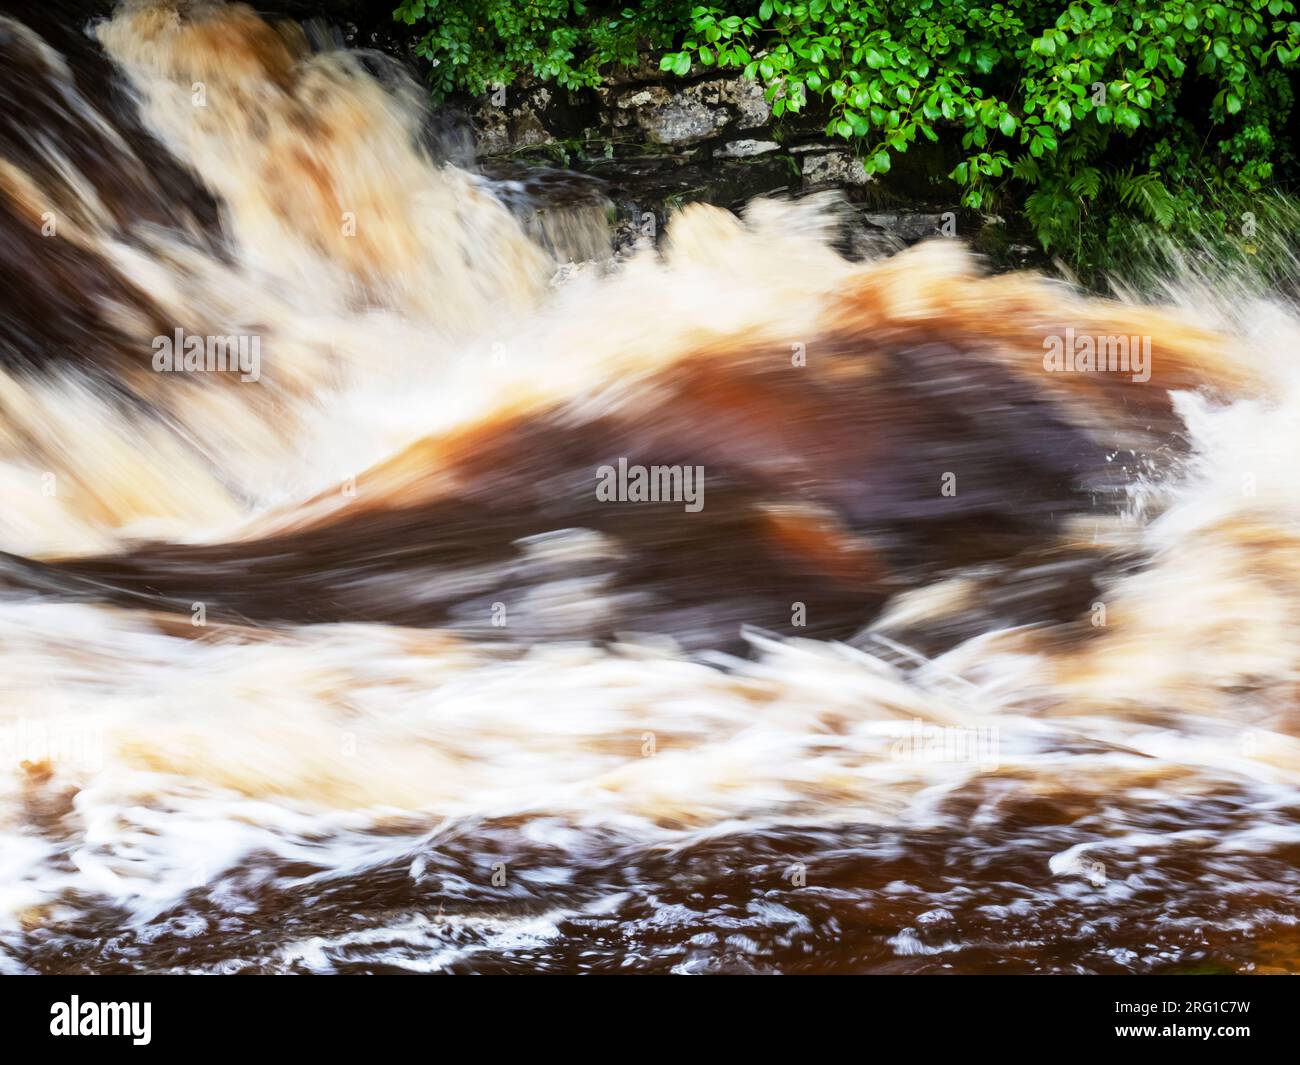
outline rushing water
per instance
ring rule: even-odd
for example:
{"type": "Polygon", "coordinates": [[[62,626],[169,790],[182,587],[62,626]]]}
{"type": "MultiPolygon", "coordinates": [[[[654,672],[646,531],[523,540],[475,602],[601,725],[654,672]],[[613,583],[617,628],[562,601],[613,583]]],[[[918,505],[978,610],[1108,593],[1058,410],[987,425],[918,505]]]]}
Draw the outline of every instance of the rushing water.
{"type": "Polygon", "coordinates": [[[0,22],[0,489],[0,969],[16,972],[1030,971],[1035,972],[1294,971],[1300,967],[1300,365],[1290,304],[1225,283],[1170,282],[1164,308],[1085,298],[1056,281],[984,275],[955,242],[938,241],[878,262],[849,262],[834,251],[835,203],[754,203],[743,219],[697,206],[674,219],[666,242],[616,265],[558,269],[554,253],[600,246],[600,204],[535,215],[527,182],[496,183],[441,161],[421,90],[388,59],[322,45],[329,35],[264,22],[245,7],[144,1],[86,28],[41,5],[0,22]],[[701,504],[601,500],[599,468],[619,462],[703,467],[701,504]],[[1044,369],[1046,337],[1149,337],[1151,377],[1044,369]],[[176,333],[244,339],[237,370],[155,368],[176,333]]]}

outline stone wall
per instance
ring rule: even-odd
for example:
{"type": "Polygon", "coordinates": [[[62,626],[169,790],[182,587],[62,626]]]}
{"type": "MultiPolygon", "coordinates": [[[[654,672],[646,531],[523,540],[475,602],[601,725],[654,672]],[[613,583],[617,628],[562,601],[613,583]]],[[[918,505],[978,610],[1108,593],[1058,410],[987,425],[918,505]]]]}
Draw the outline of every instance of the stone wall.
{"type": "Polygon", "coordinates": [[[991,245],[996,237],[985,220],[961,210],[955,188],[944,176],[956,162],[930,144],[914,145],[886,177],[869,176],[845,142],[825,137],[826,114],[816,112],[776,121],[760,85],[738,75],[708,71],[690,80],[662,73],[646,61],[639,68],[613,73],[605,85],[590,91],[569,92],[524,80],[462,105],[468,112],[481,166],[490,174],[507,177],[537,166],[559,167],[599,178],[616,210],[616,225],[623,240],[652,229],[659,232],[673,208],[700,200],[737,210],[755,196],[839,190],[849,206],[847,244],[909,244],[932,234],[957,232],[991,245]]]}

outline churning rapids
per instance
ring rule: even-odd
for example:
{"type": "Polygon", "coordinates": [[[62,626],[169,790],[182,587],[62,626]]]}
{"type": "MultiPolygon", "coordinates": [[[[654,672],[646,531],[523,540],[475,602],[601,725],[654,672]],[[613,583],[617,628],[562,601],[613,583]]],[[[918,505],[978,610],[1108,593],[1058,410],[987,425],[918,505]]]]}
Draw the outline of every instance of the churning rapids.
{"type": "Polygon", "coordinates": [[[665,242],[616,263],[557,268],[565,247],[599,244],[605,213],[588,201],[538,216],[528,191],[444,162],[422,90],[391,59],[337,48],[326,31],[264,21],[244,6],[136,0],[88,27],[34,3],[0,26],[0,972],[1078,972],[1297,971],[1300,961],[1300,326],[1286,297],[1184,276],[1159,299],[1093,299],[1044,277],[988,274],[956,241],[939,240],[865,263],[837,253],[835,201],[754,202],[743,217],[697,205],[671,220],[665,242]],[[1150,345],[1149,379],[1044,360],[1060,338],[1134,338],[1150,345]],[[698,469],[699,506],[597,489],[602,467],[698,469]]]}

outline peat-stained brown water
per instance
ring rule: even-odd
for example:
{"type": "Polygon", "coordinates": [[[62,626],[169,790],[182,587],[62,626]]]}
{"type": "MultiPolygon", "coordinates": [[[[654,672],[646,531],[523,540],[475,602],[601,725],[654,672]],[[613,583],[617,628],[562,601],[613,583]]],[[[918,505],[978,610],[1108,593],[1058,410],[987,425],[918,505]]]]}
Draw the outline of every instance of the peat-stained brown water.
{"type": "Polygon", "coordinates": [[[1097,300],[1036,277],[989,277],[952,241],[875,262],[848,262],[834,251],[835,203],[754,203],[743,219],[697,207],[674,219],[666,245],[617,264],[557,270],[556,249],[599,247],[602,215],[589,200],[538,223],[526,180],[505,186],[433,158],[423,92],[391,60],[314,46],[295,24],[272,26],[245,7],[142,0],[83,30],[47,7],[0,20],[0,491],[0,972],[1274,972],[1300,969],[1300,714],[1300,583],[1296,321],[1282,297],[1170,278],[1166,308],[1097,300]],[[1149,363],[1124,374],[1044,362],[1053,341],[1079,336],[1149,345],[1149,363]],[[612,470],[677,467],[677,497],[644,502],[612,470]],[[247,357],[233,367],[208,364],[214,336],[247,357]]]}
{"type": "MultiPolygon", "coordinates": [[[[1145,861],[1131,850],[1103,850],[1112,884],[1060,883],[1048,865],[1060,848],[1091,841],[1088,818],[1077,826],[1040,823],[1060,810],[1010,811],[999,826],[924,832],[869,827],[772,826],[663,850],[598,831],[577,843],[563,824],[483,824],[461,837],[437,833],[405,837],[386,856],[344,875],[306,860],[292,864],[263,855],[231,868],[141,927],[128,908],[90,910],[61,927],[46,927],[25,942],[26,961],[38,972],[395,973],[824,973],[1269,973],[1293,971],[1296,963],[1296,847],[1245,860],[1224,860],[1203,844],[1145,861]],[[512,863],[515,882],[495,888],[485,876],[488,863],[512,863]],[[549,831],[563,840],[538,842],[549,831]]],[[[1208,800],[1203,832],[1233,833],[1251,818],[1237,797],[1208,800]]],[[[1177,837],[1187,822],[1181,809],[1146,806],[1126,812],[1157,838],[1177,837]]]]}

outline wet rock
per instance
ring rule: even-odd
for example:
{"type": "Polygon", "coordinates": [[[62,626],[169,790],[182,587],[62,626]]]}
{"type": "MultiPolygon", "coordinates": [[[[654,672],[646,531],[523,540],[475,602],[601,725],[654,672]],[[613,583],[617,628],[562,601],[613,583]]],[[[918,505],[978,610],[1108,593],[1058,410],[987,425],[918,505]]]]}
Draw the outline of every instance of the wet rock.
{"type": "Polygon", "coordinates": [[[1038,245],[1014,241],[1004,220],[995,216],[990,216],[958,229],[961,236],[973,231],[972,245],[979,252],[998,270],[1036,269],[1047,270],[1051,267],[1051,258],[1038,245]]]}
{"type": "Polygon", "coordinates": [[[842,142],[833,142],[825,140],[815,140],[807,142],[789,144],[788,151],[794,155],[819,154],[838,149],[842,150],[842,142]]]}
{"type": "Polygon", "coordinates": [[[864,220],[907,243],[913,243],[931,236],[940,235],[955,235],[956,220],[957,216],[955,210],[936,213],[908,210],[869,213],[863,216],[864,220]]]}
{"type": "Polygon", "coordinates": [[[744,130],[753,129],[765,126],[772,120],[771,104],[767,101],[763,87],[756,81],[738,77],[724,82],[719,89],[720,100],[736,110],[736,128],[744,130]]]}
{"type": "Polygon", "coordinates": [[[496,161],[488,165],[479,179],[487,190],[512,212],[530,235],[559,262],[597,260],[609,255],[613,206],[606,194],[604,182],[590,176],[551,168],[496,161]]]}
{"type": "Polygon", "coordinates": [[[626,127],[635,123],[653,143],[668,146],[693,145],[709,139],[727,129],[747,130],[762,128],[771,121],[772,113],[762,85],[739,76],[728,78],[716,78],[690,83],[670,83],[642,86],[614,94],[614,106],[621,115],[615,118],[615,124],[626,127]]]}
{"type": "Polygon", "coordinates": [[[475,112],[474,119],[480,152],[487,155],[500,154],[516,149],[551,144],[556,139],[541,116],[552,101],[552,94],[545,86],[530,89],[501,88],[488,96],[475,112]]]}
{"type": "Polygon", "coordinates": [[[837,245],[840,252],[848,258],[855,261],[875,260],[887,257],[904,249],[908,245],[898,237],[884,230],[868,225],[850,226],[837,245]]]}
{"type": "Polygon", "coordinates": [[[592,93],[571,92],[523,79],[516,84],[500,87],[478,99],[472,109],[472,122],[475,128],[479,154],[486,156],[500,155],[535,148],[549,147],[599,131],[602,125],[598,101],[592,93]]]}
{"type": "Polygon", "coordinates": [[[730,124],[730,114],[706,103],[697,90],[674,94],[661,85],[635,90],[618,98],[617,106],[622,110],[630,112],[637,125],[652,143],[667,146],[685,146],[699,143],[712,137],[730,124]]]}
{"type": "Polygon", "coordinates": [[[719,147],[714,153],[714,158],[749,158],[781,150],[780,145],[774,141],[745,139],[730,142],[719,147]]]}
{"type": "Polygon", "coordinates": [[[837,150],[818,154],[805,154],[801,160],[801,169],[805,188],[812,187],[838,185],[865,186],[873,180],[866,172],[862,162],[848,150],[837,150]]]}
{"type": "Polygon", "coordinates": [[[705,202],[737,210],[755,197],[788,192],[792,176],[786,159],[769,154],[757,158],[738,160],[704,160],[694,163],[673,163],[659,168],[646,163],[630,168],[620,163],[612,163],[600,171],[608,178],[608,193],[616,208],[615,248],[632,244],[640,240],[657,240],[674,211],[689,203],[705,202]]]}

